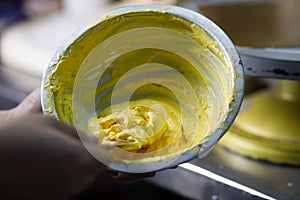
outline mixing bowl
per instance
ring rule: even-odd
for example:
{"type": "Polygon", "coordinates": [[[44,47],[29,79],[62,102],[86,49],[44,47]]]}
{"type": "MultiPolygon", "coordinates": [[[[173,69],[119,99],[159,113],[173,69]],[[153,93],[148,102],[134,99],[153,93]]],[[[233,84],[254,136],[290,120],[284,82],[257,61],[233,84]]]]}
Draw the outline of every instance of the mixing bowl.
{"type": "Polygon", "coordinates": [[[206,155],[231,125],[238,112],[242,100],[244,80],[243,68],[237,50],[225,33],[211,21],[200,14],[184,8],[166,5],[140,5],[120,8],[110,11],[77,31],[61,46],[53,57],[43,76],[42,87],[42,107],[45,114],[51,115],[61,121],[76,127],[86,134],[91,134],[97,137],[99,145],[109,146],[108,151],[102,151],[91,146],[87,141],[83,140],[84,144],[94,157],[112,169],[126,172],[139,173],[161,170],[186,162],[198,156],[202,157],[206,155]]]}

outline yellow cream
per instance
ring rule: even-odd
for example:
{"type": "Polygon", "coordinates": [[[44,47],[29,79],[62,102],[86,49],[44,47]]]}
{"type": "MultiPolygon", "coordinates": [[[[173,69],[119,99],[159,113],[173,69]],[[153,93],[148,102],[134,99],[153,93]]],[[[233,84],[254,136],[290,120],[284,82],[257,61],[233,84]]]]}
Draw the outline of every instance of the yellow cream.
{"type": "MultiPolygon", "coordinates": [[[[134,13],[129,13],[122,16],[110,16],[102,23],[89,28],[85,33],[84,36],[77,38],[65,49],[63,54],[60,55],[58,62],[54,65],[55,69],[48,74],[48,79],[45,85],[45,89],[50,91],[47,98],[52,99],[51,103],[55,103],[46,107],[51,110],[45,111],[52,114],[53,110],[51,108],[55,107],[55,113],[59,119],[67,123],[75,124],[72,116],[72,106],[73,96],[72,94],[74,82],[81,63],[82,63],[87,55],[95,46],[109,37],[120,32],[139,27],[159,27],[163,26],[185,34],[188,34],[202,45],[207,47],[207,51],[213,46],[213,52],[222,59],[224,59],[224,55],[220,51],[216,45],[201,28],[192,24],[192,23],[170,14],[167,14],[156,11],[146,11],[148,12],[134,13]],[[173,23],[165,23],[170,21],[173,23]],[[121,27],[120,24],[124,24],[121,27]]],[[[123,71],[125,71],[127,66],[128,68],[133,60],[134,61],[143,63],[147,58],[147,52],[145,59],[137,55],[132,55],[132,58],[126,60],[122,63],[123,71]]],[[[185,66],[179,66],[181,71],[185,66]]],[[[176,58],[173,62],[175,63],[179,58],[176,58]]],[[[193,74],[193,71],[188,72],[193,74]]]]}
{"type": "Polygon", "coordinates": [[[89,132],[100,138],[103,136],[102,144],[112,144],[120,147],[125,150],[140,152],[142,151],[147,152],[155,150],[168,144],[171,140],[175,138],[178,127],[175,124],[180,124],[178,120],[174,124],[174,119],[171,118],[172,114],[167,114],[165,109],[159,104],[155,104],[150,107],[142,105],[132,107],[128,110],[120,110],[104,117],[92,118],[89,121],[89,132]],[[96,129],[100,124],[100,130],[96,129]]]}
{"type": "Polygon", "coordinates": [[[188,141],[186,139],[190,133],[185,133],[183,127],[181,120],[181,110],[176,104],[168,103],[165,101],[155,100],[152,98],[144,99],[132,101],[130,103],[129,109],[126,109],[126,103],[123,102],[115,105],[115,111],[113,112],[108,108],[103,111],[104,115],[99,117],[90,118],[88,125],[89,132],[99,138],[99,143],[106,144],[112,144],[130,152],[143,153],[147,153],[156,151],[166,147],[168,148],[168,152],[175,152],[181,145],[188,145],[188,141]]]}

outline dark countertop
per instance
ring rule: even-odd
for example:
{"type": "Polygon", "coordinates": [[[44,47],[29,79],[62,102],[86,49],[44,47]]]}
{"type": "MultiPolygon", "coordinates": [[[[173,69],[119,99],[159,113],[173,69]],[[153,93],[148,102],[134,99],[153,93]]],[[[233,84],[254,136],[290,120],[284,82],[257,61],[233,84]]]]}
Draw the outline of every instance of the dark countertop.
{"type": "Polygon", "coordinates": [[[177,193],[184,196],[194,199],[212,199],[216,200],[225,199],[286,199],[292,200],[300,199],[300,168],[283,165],[277,165],[262,161],[253,160],[236,154],[222,148],[217,145],[205,158],[201,159],[198,158],[193,160],[188,164],[183,164],[176,169],[159,172],[150,182],[177,193]]]}

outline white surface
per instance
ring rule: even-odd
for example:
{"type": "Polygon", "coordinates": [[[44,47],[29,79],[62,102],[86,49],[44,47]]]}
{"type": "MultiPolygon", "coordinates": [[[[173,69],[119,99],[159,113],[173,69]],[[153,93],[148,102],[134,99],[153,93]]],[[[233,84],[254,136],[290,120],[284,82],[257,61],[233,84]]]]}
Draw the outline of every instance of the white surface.
{"type": "Polygon", "coordinates": [[[1,42],[1,56],[2,62],[6,67],[14,69],[39,78],[41,77],[44,70],[48,65],[49,61],[56,50],[62,42],[67,37],[81,26],[90,20],[95,19],[106,11],[113,8],[121,6],[139,4],[161,3],[168,4],[175,4],[176,0],[127,0],[119,3],[109,4],[107,0],[65,0],[64,9],[51,15],[45,16],[42,18],[37,18],[17,24],[5,30],[2,35],[1,42]]]}

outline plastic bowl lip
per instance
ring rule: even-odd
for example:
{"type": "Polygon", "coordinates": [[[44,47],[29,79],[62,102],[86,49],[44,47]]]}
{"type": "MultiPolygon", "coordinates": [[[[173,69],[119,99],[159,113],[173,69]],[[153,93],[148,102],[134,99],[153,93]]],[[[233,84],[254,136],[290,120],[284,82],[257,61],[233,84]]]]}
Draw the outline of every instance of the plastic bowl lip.
{"type": "Polygon", "coordinates": [[[205,155],[225,133],[230,127],[238,113],[242,102],[244,91],[244,71],[239,53],[233,43],[221,28],[220,28],[213,22],[201,14],[186,8],[170,5],[163,5],[138,5],[122,7],[106,12],[98,18],[87,23],[76,31],[63,42],[58,48],[51,59],[48,65],[45,69],[42,77],[41,88],[41,101],[43,113],[46,115],[51,115],[59,119],[56,111],[54,107],[51,107],[51,98],[47,98],[50,92],[45,89],[47,82],[48,75],[55,69],[60,59],[68,48],[80,37],[92,28],[102,22],[121,15],[137,12],[159,12],[173,15],[199,26],[207,32],[210,37],[224,48],[225,56],[233,67],[234,77],[233,83],[234,89],[233,101],[230,104],[229,112],[221,127],[211,134],[209,139],[204,142],[199,144],[187,151],[179,157],[177,161],[173,166],[186,162],[196,157],[200,151],[203,151],[205,155]]]}

